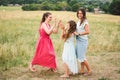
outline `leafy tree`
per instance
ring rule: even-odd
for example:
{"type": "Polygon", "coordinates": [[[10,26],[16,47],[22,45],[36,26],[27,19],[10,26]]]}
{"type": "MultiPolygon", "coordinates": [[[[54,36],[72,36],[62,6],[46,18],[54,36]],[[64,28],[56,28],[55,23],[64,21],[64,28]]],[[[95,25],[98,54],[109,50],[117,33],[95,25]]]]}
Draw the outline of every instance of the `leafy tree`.
{"type": "Polygon", "coordinates": [[[67,4],[68,6],[67,2],[63,1],[62,2],[58,2],[57,1],[55,10],[66,10],[67,4]]]}
{"type": "Polygon", "coordinates": [[[69,2],[69,5],[72,6],[77,3],[79,2],[77,0],[73,0],[69,2]]]}
{"type": "Polygon", "coordinates": [[[110,13],[116,15],[120,15],[120,0],[113,0],[111,4],[110,3],[109,11],[110,13]]]}
{"type": "Polygon", "coordinates": [[[48,2],[46,1],[42,3],[41,6],[41,10],[50,10],[50,7],[48,2]]]}
{"type": "Polygon", "coordinates": [[[23,6],[22,5],[22,9],[27,11],[34,10],[40,10],[40,5],[38,4],[27,4],[23,6]]]}
{"type": "Polygon", "coordinates": [[[93,11],[95,7],[92,5],[91,5],[87,7],[88,11],[91,12],[93,11]]]}
{"type": "Polygon", "coordinates": [[[100,8],[104,11],[106,12],[104,13],[109,13],[109,10],[110,2],[106,2],[102,4],[101,4],[100,8]]]}
{"type": "Polygon", "coordinates": [[[72,6],[72,11],[76,11],[81,7],[82,7],[80,3],[77,3],[72,6]]]}
{"type": "Polygon", "coordinates": [[[0,5],[2,5],[7,6],[9,3],[9,1],[7,0],[0,0],[0,5]]]}

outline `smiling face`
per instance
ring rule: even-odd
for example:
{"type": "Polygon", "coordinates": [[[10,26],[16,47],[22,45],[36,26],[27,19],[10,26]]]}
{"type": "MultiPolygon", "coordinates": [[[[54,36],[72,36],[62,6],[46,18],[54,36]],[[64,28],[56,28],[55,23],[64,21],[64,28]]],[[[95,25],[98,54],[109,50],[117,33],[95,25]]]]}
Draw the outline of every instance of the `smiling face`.
{"type": "Polygon", "coordinates": [[[77,12],[77,17],[82,21],[86,19],[86,10],[84,9],[79,9],[77,12]]]}
{"type": "Polygon", "coordinates": [[[46,19],[49,23],[52,19],[52,15],[51,14],[47,16],[49,17],[46,17],[46,19]]]}
{"type": "Polygon", "coordinates": [[[79,12],[78,10],[77,16],[80,20],[81,19],[83,18],[83,14],[81,10],[79,12]]]}
{"type": "Polygon", "coordinates": [[[52,14],[49,12],[45,12],[47,13],[44,13],[42,18],[41,23],[46,22],[44,21],[50,22],[52,19],[52,14]]]}

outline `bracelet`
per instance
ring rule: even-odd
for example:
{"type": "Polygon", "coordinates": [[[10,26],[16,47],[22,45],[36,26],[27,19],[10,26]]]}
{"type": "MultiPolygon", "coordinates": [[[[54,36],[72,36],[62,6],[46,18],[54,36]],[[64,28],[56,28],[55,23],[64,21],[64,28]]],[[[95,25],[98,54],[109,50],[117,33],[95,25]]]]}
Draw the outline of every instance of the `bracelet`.
{"type": "Polygon", "coordinates": [[[80,36],[81,36],[80,32],[79,35],[80,36]]]}

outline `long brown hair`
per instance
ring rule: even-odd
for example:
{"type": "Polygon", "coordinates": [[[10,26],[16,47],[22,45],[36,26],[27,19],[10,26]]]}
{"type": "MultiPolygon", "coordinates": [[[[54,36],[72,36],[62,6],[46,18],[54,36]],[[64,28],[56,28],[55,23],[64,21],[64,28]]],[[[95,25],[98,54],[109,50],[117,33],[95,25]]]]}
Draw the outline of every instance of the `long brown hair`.
{"type": "Polygon", "coordinates": [[[80,25],[83,23],[86,18],[86,10],[84,9],[79,9],[77,12],[77,18],[80,10],[81,11],[83,15],[83,17],[81,21],[80,25]]]}
{"type": "Polygon", "coordinates": [[[43,14],[41,22],[42,23],[47,19],[44,19],[50,15],[52,14],[49,12],[47,12],[43,14]]]}
{"type": "Polygon", "coordinates": [[[69,21],[68,22],[70,27],[68,31],[65,31],[65,35],[64,33],[63,36],[62,36],[65,42],[69,37],[70,37],[72,33],[76,31],[76,25],[75,21],[71,20],[69,21]]]}

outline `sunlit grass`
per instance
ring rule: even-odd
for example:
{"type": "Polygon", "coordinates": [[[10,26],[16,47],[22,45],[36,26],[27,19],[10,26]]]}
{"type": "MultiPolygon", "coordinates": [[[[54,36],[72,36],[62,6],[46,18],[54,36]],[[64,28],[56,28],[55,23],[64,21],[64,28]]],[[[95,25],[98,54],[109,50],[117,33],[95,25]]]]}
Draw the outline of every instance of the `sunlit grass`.
{"type": "Polygon", "coordinates": [[[9,7],[11,6],[0,6],[0,11],[13,11],[18,10],[22,10],[21,7],[17,6],[16,7],[14,6],[9,7]]]}

